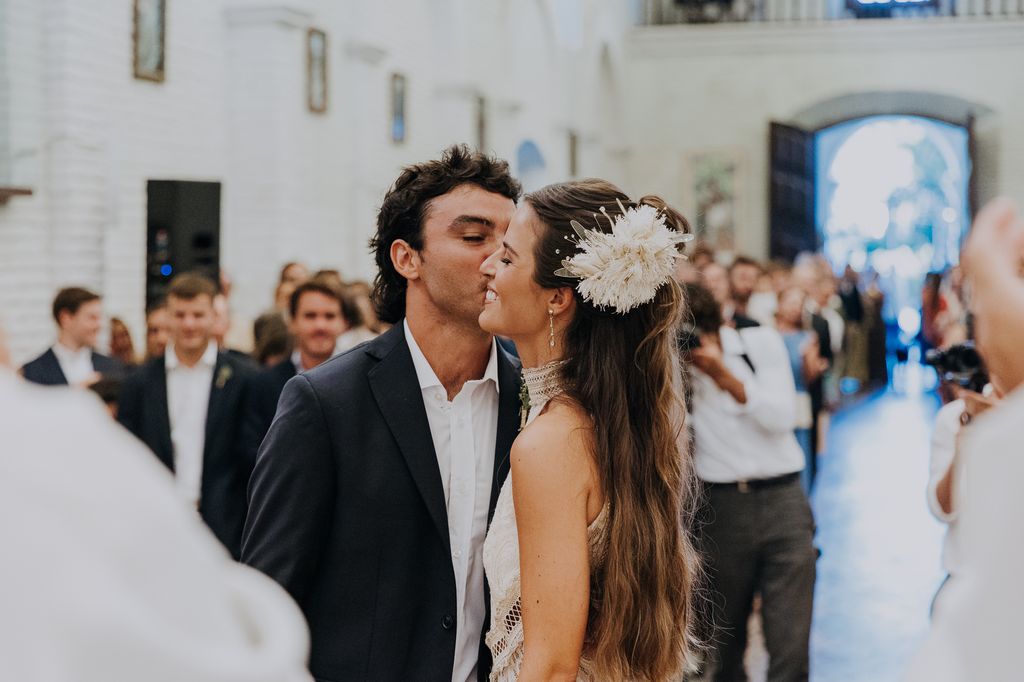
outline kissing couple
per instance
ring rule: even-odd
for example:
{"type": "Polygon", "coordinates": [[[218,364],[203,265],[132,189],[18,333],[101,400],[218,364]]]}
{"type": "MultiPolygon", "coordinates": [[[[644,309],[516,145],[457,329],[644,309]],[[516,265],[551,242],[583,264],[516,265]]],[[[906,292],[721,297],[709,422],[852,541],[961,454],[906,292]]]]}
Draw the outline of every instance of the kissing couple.
{"type": "Polygon", "coordinates": [[[288,381],[251,477],[241,559],[278,581],[300,605],[311,630],[310,670],[318,681],[630,680],[660,682],[679,679],[692,651],[695,551],[685,526],[693,483],[688,452],[678,444],[683,421],[676,333],[684,302],[672,272],[689,227],[683,217],[655,196],[632,200],[611,183],[594,179],[554,184],[524,195],[505,162],[453,145],[439,159],[405,168],[383,200],[371,245],[378,269],[372,296],[379,315],[392,330],[288,381]],[[495,337],[512,341],[519,360],[512,356],[495,337]]]}

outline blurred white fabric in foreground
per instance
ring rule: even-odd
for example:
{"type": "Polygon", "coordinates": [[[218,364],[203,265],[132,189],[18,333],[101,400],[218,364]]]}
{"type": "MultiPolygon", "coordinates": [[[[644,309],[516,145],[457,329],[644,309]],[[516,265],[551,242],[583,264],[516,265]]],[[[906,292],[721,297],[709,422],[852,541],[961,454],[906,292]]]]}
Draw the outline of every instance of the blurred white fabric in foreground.
{"type": "Polygon", "coordinates": [[[92,394],[81,390],[30,386],[0,366],[0,606],[0,679],[24,682],[110,682],[144,680],[148,682],[289,682],[307,679],[308,632],[299,610],[275,583],[251,569],[235,564],[198,518],[176,497],[170,475],[147,449],[113,421],[92,394]]]}
{"type": "Polygon", "coordinates": [[[1024,609],[1024,497],[1021,492],[1024,475],[1024,450],[1021,443],[1024,420],[1024,390],[1023,386],[1010,394],[1000,406],[980,416],[964,433],[962,463],[955,489],[955,503],[959,510],[959,536],[962,561],[956,578],[943,588],[941,608],[937,609],[930,634],[911,667],[907,678],[912,682],[938,682],[1021,679],[1020,623],[1024,609]]]}

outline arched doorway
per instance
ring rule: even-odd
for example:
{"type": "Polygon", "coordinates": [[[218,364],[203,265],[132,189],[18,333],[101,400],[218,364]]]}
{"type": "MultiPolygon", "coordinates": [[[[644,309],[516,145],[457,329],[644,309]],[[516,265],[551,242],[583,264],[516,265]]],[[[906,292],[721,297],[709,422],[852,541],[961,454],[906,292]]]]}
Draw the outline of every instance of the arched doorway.
{"type": "Polygon", "coordinates": [[[967,128],[921,117],[887,115],[854,120],[819,131],[816,137],[815,170],[815,219],[824,252],[837,274],[849,266],[858,272],[876,274],[887,299],[883,315],[887,322],[896,323],[907,344],[920,330],[920,296],[926,273],[943,271],[959,262],[960,245],[970,223],[969,196],[970,165],[967,128]]]}
{"type": "Polygon", "coordinates": [[[925,273],[957,263],[960,243],[968,228],[972,213],[995,185],[995,155],[989,148],[997,137],[996,118],[989,108],[958,98],[933,93],[877,92],[841,96],[816,104],[795,114],[788,123],[771,123],[770,148],[770,251],[773,258],[792,261],[800,252],[824,250],[839,273],[847,265],[872,273],[878,271],[886,298],[885,318],[894,327],[903,312],[902,336],[906,344],[919,324],[921,286],[925,273]]]}

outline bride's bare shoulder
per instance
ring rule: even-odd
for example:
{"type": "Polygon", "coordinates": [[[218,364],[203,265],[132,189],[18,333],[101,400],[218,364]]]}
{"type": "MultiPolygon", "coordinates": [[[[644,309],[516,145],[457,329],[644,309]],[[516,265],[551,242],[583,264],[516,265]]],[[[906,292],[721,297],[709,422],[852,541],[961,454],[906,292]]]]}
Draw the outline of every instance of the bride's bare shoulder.
{"type": "Polygon", "coordinates": [[[557,477],[564,483],[575,481],[581,484],[589,483],[594,465],[592,456],[593,426],[591,418],[583,408],[571,400],[557,399],[549,403],[546,410],[532,421],[520,434],[513,445],[511,455],[513,472],[519,472],[519,476],[557,477]]]}

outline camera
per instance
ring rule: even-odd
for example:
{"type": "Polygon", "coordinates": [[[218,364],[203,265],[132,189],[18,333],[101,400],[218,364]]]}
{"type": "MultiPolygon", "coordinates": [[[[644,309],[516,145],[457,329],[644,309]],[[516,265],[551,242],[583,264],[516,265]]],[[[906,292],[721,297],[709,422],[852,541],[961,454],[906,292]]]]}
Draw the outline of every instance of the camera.
{"type": "Polygon", "coordinates": [[[935,368],[941,380],[958,385],[969,390],[980,393],[989,380],[984,363],[973,342],[967,342],[952,346],[945,350],[932,349],[927,352],[925,359],[925,363],[935,368]]]}

